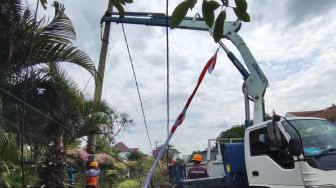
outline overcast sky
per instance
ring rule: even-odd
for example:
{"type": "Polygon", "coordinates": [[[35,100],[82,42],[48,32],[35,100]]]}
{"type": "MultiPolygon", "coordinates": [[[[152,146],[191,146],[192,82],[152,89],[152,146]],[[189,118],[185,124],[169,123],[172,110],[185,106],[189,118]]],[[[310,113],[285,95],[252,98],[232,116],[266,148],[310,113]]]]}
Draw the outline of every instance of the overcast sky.
{"type": "MultiPolygon", "coordinates": [[[[248,12],[251,18],[251,22],[243,24],[239,32],[270,82],[265,95],[265,108],[267,113],[271,114],[273,109],[280,115],[295,111],[319,110],[329,107],[336,102],[336,89],[335,84],[336,74],[336,54],[335,50],[336,36],[336,22],[334,16],[336,1],[330,0],[317,1],[313,0],[285,0],[281,1],[263,0],[248,0],[248,12]]],[[[215,138],[223,131],[237,124],[244,124],[244,99],[241,90],[243,82],[242,77],[226,56],[222,49],[218,53],[217,65],[212,74],[206,74],[204,79],[190,106],[183,124],[176,131],[170,143],[184,154],[189,154],[193,151],[206,149],[208,138],[215,138]]],[[[155,142],[163,144],[167,136],[167,85],[166,28],[124,24],[125,30],[138,82],[152,145],[155,149],[155,142]]],[[[139,148],[144,154],[151,151],[142,115],[141,108],[121,25],[112,23],[111,28],[105,74],[102,98],[119,111],[128,113],[135,121],[135,125],[117,137],[115,142],[122,142],[130,148],[139,148]]],[[[184,106],[188,98],[196,85],[199,75],[207,61],[215,52],[219,45],[215,43],[209,33],[202,31],[194,31],[175,29],[169,31],[169,40],[170,124],[170,128],[184,106]]],[[[100,38],[101,34],[100,21],[107,7],[108,0],[87,1],[89,0],[60,0],[65,6],[65,11],[74,24],[77,35],[76,46],[88,54],[98,66],[101,42],[100,38]]],[[[166,1],[152,0],[140,1],[134,0],[134,3],[126,5],[125,10],[131,12],[150,12],[165,13],[166,1]]],[[[80,67],[62,64],[77,81],[79,85],[89,97],[93,97],[94,84],[88,73],[80,67]]],[[[49,0],[49,5],[46,11],[40,7],[39,18],[54,11],[49,0]]],[[[242,59],[234,46],[227,40],[222,40],[238,58],[242,59]]],[[[169,0],[169,16],[178,4],[181,0],[169,0]]],[[[201,11],[201,0],[192,11],[189,11],[188,16],[192,16],[201,11]]],[[[229,8],[228,13],[228,21],[236,20],[233,13],[229,8]]],[[[30,0],[33,9],[36,2],[30,0]]],[[[230,4],[234,6],[234,1],[230,0],[230,4]]]]}

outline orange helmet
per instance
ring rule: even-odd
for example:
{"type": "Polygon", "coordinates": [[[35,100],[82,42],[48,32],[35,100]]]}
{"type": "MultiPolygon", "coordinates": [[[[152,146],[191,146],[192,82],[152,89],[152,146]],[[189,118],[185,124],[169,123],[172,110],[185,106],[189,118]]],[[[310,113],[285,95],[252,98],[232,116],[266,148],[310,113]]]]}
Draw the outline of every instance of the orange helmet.
{"type": "Polygon", "coordinates": [[[197,161],[201,162],[202,160],[202,156],[199,154],[195,154],[192,159],[192,161],[197,161]]]}
{"type": "Polygon", "coordinates": [[[92,167],[98,167],[98,163],[96,162],[91,162],[90,165],[92,167]]]}

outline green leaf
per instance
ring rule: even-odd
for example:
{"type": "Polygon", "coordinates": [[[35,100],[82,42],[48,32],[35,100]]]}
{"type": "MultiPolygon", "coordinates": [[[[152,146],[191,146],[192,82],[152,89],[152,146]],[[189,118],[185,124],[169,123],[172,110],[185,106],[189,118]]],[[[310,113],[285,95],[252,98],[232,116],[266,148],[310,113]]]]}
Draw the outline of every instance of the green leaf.
{"type": "Polygon", "coordinates": [[[118,1],[116,0],[109,0],[111,3],[113,7],[114,5],[114,4],[118,1]]]}
{"type": "Polygon", "coordinates": [[[222,11],[218,16],[215,23],[214,31],[213,35],[215,42],[218,42],[223,36],[224,27],[224,23],[226,18],[226,12],[224,11],[222,11]]]}
{"type": "Polygon", "coordinates": [[[197,0],[185,0],[188,1],[188,7],[192,10],[197,2],[197,0]]]}
{"type": "Polygon", "coordinates": [[[40,1],[42,6],[45,10],[47,9],[46,4],[47,4],[47,0],[42,0],[40,1]]]}
{"type": "Polygon", "coordinates": [[[214,10],[216,10],[220,5],[219,3],[215,1],[211,1],[203,0],[202,9],[203,16],[205,21],[207,25],[211,28],[214,22],[215,17],[214,10]]]}
{"type": "Polygon", "coordinates": [[[202,9],[203,18],[206,24],[211,28],[213,24],[215,18],[214,17],[214,11],[211,10],[208,5],[208,1],[204,0],[203,0],[202,9]]]}
{"type": "Polygon", "coordinates": [[[236,15],[239,19],[246,22],[250,22],[250,17],[248,13],[244,11],[242,11],[242,10],[235,7],[233,8],[236,15]]]}
{"type": "Polygon", "coordinates": [[[122,0],[118,0],[116,1],[123,5],[125,5],[125,2],[122,0]]]}
{"type": "Polygon", "coordinates": [[[241,11],[246,12],[247,8],[247,4],[246,0],[235,0],[236,5],[238,9],[243,10],[241,11]]]}
{"type": "Polygon", "coordinates": [[[172,29],[178,27],[179,25],[185,17],[188,11],[190,1],[183,1],[175,8],[172,14],[170,21],[170,28],[172,29]]]}
{"type": "Polygon", "coordinates": [[[122,6],[119,2],[115,2],[114,5],[117,9],[119,12],[120,16],[124,16],[125,12],[122,6]]]}
{"type": "Polygon", "coordinates": [[[213,1],[209,1],[208,4],[209,8],[213,10],[215,10],[221,5],[217,2],[212,0],[213,1]]]}
{"type": "Polygon", "coordinates": [[[116,0],[119,2],[123,5],[125,5],[127,3],[133,3],[133,0],[116,0]]]}

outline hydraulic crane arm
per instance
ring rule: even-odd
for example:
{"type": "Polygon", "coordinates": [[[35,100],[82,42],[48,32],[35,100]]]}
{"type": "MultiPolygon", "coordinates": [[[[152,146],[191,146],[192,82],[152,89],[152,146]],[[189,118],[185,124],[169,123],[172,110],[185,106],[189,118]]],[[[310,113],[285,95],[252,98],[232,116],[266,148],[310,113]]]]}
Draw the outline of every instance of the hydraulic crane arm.
{"type": "MultiPolygon", "coordinates": [[[[237,33],[241,26],[241,22],[238,20],[234,22],[225,22],[224,26],[223,35],[226,39],[230,40],[238,49],[247,67],[248,71],[245,68],[234,55],[233,53],[229,51],[221,40],[219,43],[225,51],[232,62],[243,76],[244,80],[244,87],[246,90],[245,94],[246,116],[246,124],[248,127],[249,115],[248,95],[254,100],[254,113],[253,117],[255,123],[260,123],[264,121],[264,97],[265,91],[268,86],[268,81],[266,77],[243,40],[237,33]]],[[[160,13],[126,12],[124,16],[120,16],[118,13],[107,11],[101,20],[101,23],[106,22],[127,23],[144,25],[151,26],[160,26],[165,27],[170,24],[170,17],[160,13]]],[[[207,31],[213,34],[214,25],[211,29],[206,25],[205,21],[198,14],[193,17],[186,17],[177,28],[185,29],[207,31]]]]}
{"type": "MultiPolygon", "coordinates": [[[[125,16],[120,16],[119,13],[107,11],[103,17],[101,19],[101,23],[106,22],[124,23],[137,24],[149,26],[160,26],[164,27],[168,25],[169,27],[170,23],[170,17],[166,17],[166,15],[161,13],[152,13],[130,12],[125,12],[125,16]]],[[[200,18],[199,14],[197,14],[193,17],[185,17],[184,19],[178,27],[178,28],[192,30],[197,30],[213,32],[213,28],[209,28],[206,24],[204,20],[200,18]]],[[[235,28],[235,33],[239,30],[241,25],[240,22],[226,22],[224,26],[224,30],[226,28],[235,28]]]]}

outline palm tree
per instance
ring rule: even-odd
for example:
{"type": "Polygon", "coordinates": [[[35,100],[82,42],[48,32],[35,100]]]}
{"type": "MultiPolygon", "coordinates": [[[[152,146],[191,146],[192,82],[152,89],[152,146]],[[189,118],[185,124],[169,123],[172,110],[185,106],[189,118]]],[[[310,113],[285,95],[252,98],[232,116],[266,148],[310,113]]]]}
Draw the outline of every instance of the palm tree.
{"type": "MultiPolygon", "coordinates": [[[[26,102],[50,117],[49,119],[37,114],[35,110],[27,108],[25,119],[25,139],[37,151],[40,145],[45,145],[50,143],[50,138],[61,138],[65,131],[65,128],[59,125],[65,124],[70,125],[80,119],[80,115],[76,109],[81,102],[77,95],[77,91],[69,79],[64,78],[65,75],[62,70],[57,67],[60,62],[67,62],[74,63],[86,69],[94,76],[96,76],[96,71],[93,63],[89,57],[83,52],[73,47],[72,42],[76,37],[74,29],[70,20],[64,13],[64,6],[56,2],[52,5],[55,7],[55,15],[52,21],[46,24],[46,20],[44,18],[36,22],[32,13],[29,9],[23,10],[22,5],[20,0],[0,0],[0,87],[1,91],[0,96],[0,145],[8,142],[7,132],[19,132],[22,121],[22,100],[24,92],[27,97],[26,102]]],[[[55,142],[59,144],[62,142],[55,142]]]]}
{"type": "MultiPolygon", "coordinates": [[[[55,8],[55,15],[52,21],[45,26],[45,18],[35,22],[33,13],[28,8],[24,11],[11,30],[7,32],[5,31],[1,46],[4,50],[1,52],[2,58],[0,62],[1,69],[6,69],[10,71],[6,76],[10,75],[10,74],[22,72],[26,68],[29,55],[31,60],[28,63],[30,67],[36,67],[36,65],[57,63],[62,62],[68,62],[73,63],[85,68],[94,76],[96,73],[93,62],[91,60],[86,54],[72,45],[72,41],[76,39],[76,34],[71,21],[64,12],[65,9],[63,5],[56,2],[52,3],[55,8]],[[21,27],[17,27],[18,24],[21,27]]],[[[8,27],[4,22],[2,25],[0,21],[0,26],[4,27],[8,27]]],[[[17,8],[13,5],[13,9],[21,10],[23,8],[17,8]]],[[[12,4],[12,1],[6,2],[2,4],[12,4]]],[[[8,18],[7,22],[13,22],[11,18],[8,18]]],[[[14,0],[13,2],[19,2],[18,0],[14,0]]],[[[15,5],[20,6],[20,3],[15,5]]],[[[19,13],[20,15],[20,11],[15,11],[19,13]]]]}
{"type": "MultiPolygon", "coordinates": [[[[91,133],[100,133],[101,131],[100,126],[112,126],[112,120],[111,115],[114,111],[104,102],[90,100],[86,100],[81,96],[74,93],[73,98],[70,92],[69,94],[60,96],[61,98],[57,101],[61,101],[60,104],[53,104],[46,100],[46,104],[50,104],[51,107],[49,111],[53,115],[52,117],[58,122],[44,121],[49,123],[44,126],[45,128],[43,132],[47,137],[45,138],[56,138],[57,141],[50,147],[48,147],[47,151],[44,155],[44,159],[42,167],[40,170],[41,185],[46,185],[49,187],[62,187],[63,185],[65,161],[65,152],[62,146],[64,141],[64,145],[69,145],[77,139],[91,133]],[[68,97],[61,97],[66,96],[68,97]]],[[[66,92],[69,88],[69,92],[74,91],[71,87],[67,88],[64,90],[58,89],[57,92],[61,91],[66,92]]],[[[66,75],[64,74],[56,74],[53,76],[57,78],[61,75],[66,75]]],[[[68,79],[63,79],[66,84],[68,79]]],[[[58,83],[62,83],[62,81],[58,79],[58,83]]],[[[41,137],[41,130],[38,135],[41,137]]],[[[52,91],[54,89],[47,89],[52,91]]],[[[54,83],[56,86],[59,85],[54,83]]]]}
{"type": "MultiPolygon", "coordinates": [[[[55,15],[52,21],[45,25],[45,19],[43,18],[35,23],[32,12],[27,8],[24,12],[20,0],[6,1],[8,0],[0,0],[0,14],[1,16],[0,23],[0,86],[2,91],[0,97],[4,97],[4,91],[12,91],[12,89],[24,83],[26,73],[33,81],[34,71],[45,65],[52,65],[56,66],[59,62],[67,62],[74,63],[88,70],[92,75],[97,76],[94,65],[90,58],[83,52],[73,47],[71,41],[75,39],[76,35],[71,21],[64,13],[64,6],[56,2],[52,3],[55,8],[55,15]],[[29,69],[27,73],[25,70],[28,64],[29,69]],[[34,37],[31,44],[31,36],[34,37]],[[36,27],[36,32],[32,29],[36,27]]],[[[6,131],[5,126],[9,127],[8,123],[0,122],[0,144],[6,141],[4,134],[6,131]]],[[[4,106],[10,107],[11,105],[0,103],[0,112],[6,110],[4,106]]],[[[24,92],[17,93],[10,92],[21,99],[24,92]]],[[[1,120],[5,120],[2,115],[1,120]]]]}
{"type": "MultiPolygon", "coordinates": [[[[14,38],[19,37],[20,33],[20,24],[16,24],[21,22],[22,12],[21,4],[19,0],[8,1],[4,0],[0,0],[0,59],[0,86],[2,87],[6,84],[2,82],[5,74],[7,74],[8,70],[4,68],[3,64],[8,64],[9,59],[13,56],[13,52],[16,46],[19,46],[18,41],[14,38]]],[[[7,132],[14,127],[18,129],[20,128],[13,123],[8,123],[1,115],[0,118],[0,146],[4,147],[9,141],[8,137],[6,135],[7,132]],[[7,126],[5,127],[5,123],[7,126]]],[[[1,98],[2,93],[0,93],[0,114],[2,114],[3,110],[4,102],[1,98]]]]}
{"type": "MultiPolygon", "coordinates": [[[[25,126],[25,141],[32,149],[34,158],[39,158],[41,149],[48,145],[53,145],[44,155],[44,164],[47,168],[50,163],[59,165],[51,170],[40,169],[42,183],[51,186],[63,186],[64,152],[62,144],[69,145],[76,139],[91,133],[102,133],[111,128],[120,115],[116,113],[104,102],[87,101],[79,93],[75,83],[59,66],[60,61],[74,63],[84,68],[97,78],[94,64],[86,54],[72,46],[71,41],[75,39],[75,32],[71,21],[64,13],[64,6],[56,2],[52,5],[55,7],[55,15],[52,21],[46,25],[44,18],[35,23],[32,12],[28,9],[23,11],[20,0],[0,0],[0,117],[0,145],[8,142],[7,132],[20,132],[23,111],[22,102],[23,94],[26,93],[26,103],[30,105],[26,107],[25,126]],[[54,182],[51,177],[57,177],[54,182]],[[33,36],[32,44],[30,36],[33,36]],[[57,159],[52,157],[57,155],[57,159]]],[[[123,124],[131,122],[126,115],[121,118],[123,124]]]]}

